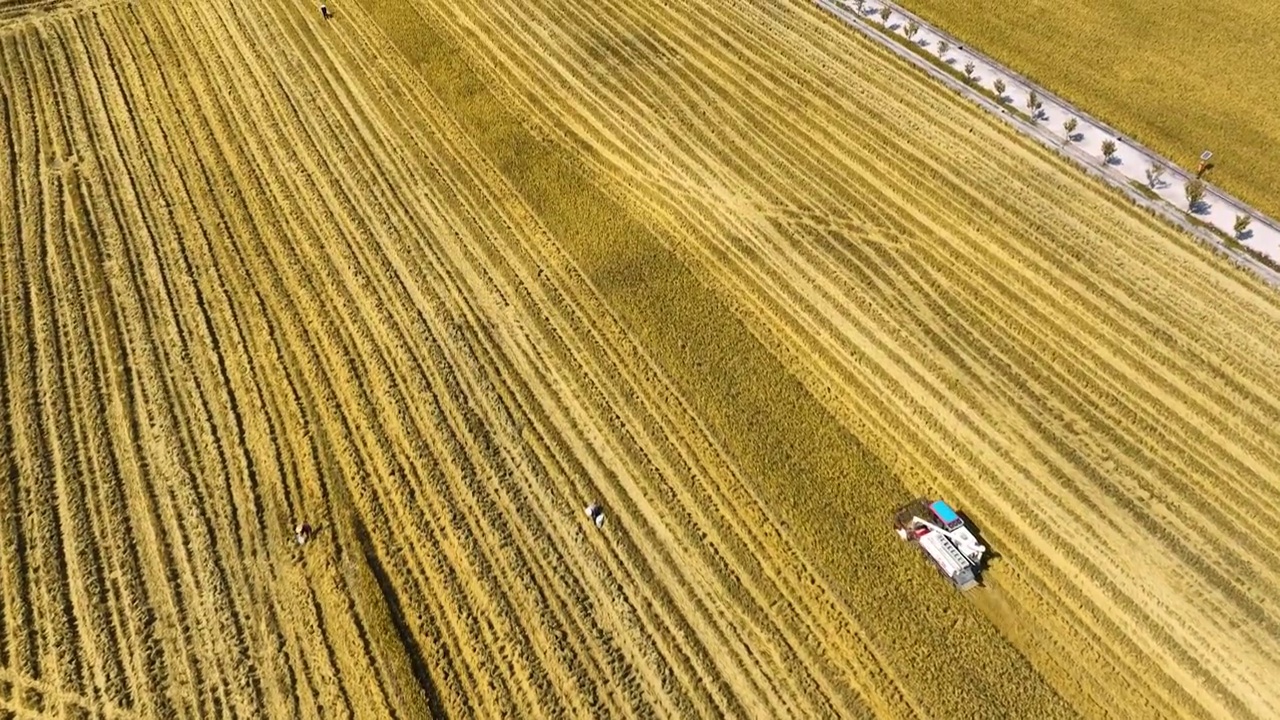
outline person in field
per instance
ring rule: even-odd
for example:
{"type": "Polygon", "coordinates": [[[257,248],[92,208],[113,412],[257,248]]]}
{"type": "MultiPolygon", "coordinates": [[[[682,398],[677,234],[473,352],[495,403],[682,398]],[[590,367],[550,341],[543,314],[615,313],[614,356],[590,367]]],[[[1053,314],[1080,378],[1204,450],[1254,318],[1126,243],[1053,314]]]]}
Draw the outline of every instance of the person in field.
{"type": "Polygon", "coordinates": [[[601,506],[595,503],[591,503],[584,509],[587,515],[600,530],[603,526],[605,521],[605,515],[601,506]]]}
{"type": "Polygon", "coordinates": [[[331,17],[327,7],[326,3],[320,3],[320,10],[323,19],[327,20],[331,17]]]}
{"type": "Polygon", "coordinates": [[[307,543],[311,537],[312,533],[312,527],[307,523],[301,523],[295,526],[295,539],[298,545],[303,545],[307,543]]]}

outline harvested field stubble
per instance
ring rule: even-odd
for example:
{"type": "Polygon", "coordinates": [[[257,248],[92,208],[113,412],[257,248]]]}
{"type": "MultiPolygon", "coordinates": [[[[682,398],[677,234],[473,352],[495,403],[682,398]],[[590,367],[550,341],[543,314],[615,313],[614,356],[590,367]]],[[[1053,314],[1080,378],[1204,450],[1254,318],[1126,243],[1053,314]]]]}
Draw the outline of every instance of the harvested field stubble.
{"type": "MultiPolygon", "coordinates": [[[[794,717],[897,715],[959,702],[918,692],[932,682],[1013,699],[1014,685],[902,664],[903,612],[868,625],[828,587],[832,579],[807,560],[814,537],[781,524],[743,471],[760,471],[761,452],[736,457],[708,426],[740,428],[771,409],[754,381],[786,374],[718,299],[551,147],[539,145],[464,66],[432,66],[438,74],[417,77],[354,4],[342,8],[340,34],[288,3],[266,2],[250,13],[224,4],[140,1],[32,13],[0,26],[0,95],[8,145],[0,175],[0,348],[0,449],[0,714],[130,717],[745,716],[762,709],[794,717]],[[691,340],[695,359],[733,372],[690,395],[655,363],[691,340]],[[670,308],[700,311],[650,333],[634,321],[670,308]],[[636,241],[613,256],[581,243],[593,232],[636,241]],[[580,507],[597,497],[611,514],[603,534],[586,524],[580,507]],[[302,518],[318,529],[307,548],[293,546],[289,529],[302,518]],[[633,304],[608,305],[630,286],[633,304]],[[605,297],[591,283],[613,276],[605,297]],[[650,267],[658,284],[634,283],[650,267]]],[[[1054,696],[974,609],[943,590],[914,558],[894,553],[874,513],[864,513],[867,571],[889,579],[880,596],[932,598],[945,613],[922,626],[935,637],[972,626],[1028,689],[1028,707],[1052,706],[1054,696]]],[[[791,431],[820,425],[821,467],[862,473],[894,495],[903,491],[795,382],[777,381],[805,423],[792,429],[766,417],[775,497],[791,431]]]]}
{"type": "MultiPolygon", "coordinates": [[[[426,4],[426,26],[445,28],[533,128],[576,154],[635,217],[656,230],[826,407],[914,486],[937,488],[971,509],[1004,557],[977,601],[1033,661],[1039,673],[1080,712],[1146,717],[1274,715],[1280,701],[1267,679],[1280,671],[1280,636],[1268,589],[1279,582],[1266,544],[1275,537],[1278,396],[1275,345],[1280,309],[1273,295],[1207,251],[1129,206],[1111,191],[1013,135],[810,7],[745,3],[594,4],[590,9],[551,0],[525,4],[518,15],[485,3],[426,4]],[[1226,509],[1247,505],[1260,516],[1226,509]]],[[[817,482],[831,456],[792,444],[794,455],[761,441],[780,466],[806,468],[771,487],[767,460],[751,476],[834,578],[847,571],[862,526],[852,517],[846,542],[821,542],[822,530],[802,528],[823,492],[838,513],[841,481],[817,482]]],[[[627,256],[639,230],[612,234],[592,226],[558,233],[616,308],[638,304],[637,287],[661,296],[667,272],[651,250],[624,272],[593,274],[598,253],[627,256]]],[[[675,301],[662,312],[641,308],[623,314],[692,397],[751,395],[720,378],[737,371],[713,366],[699,379],[697,358],[661,352],[662,320],[681,316],[675,301]]],[[[545,217],[586,215],[586,193],[558,211],[557,173],[528,177],[527,160],[501,165],[545,217]]],[[[768,429],[708,414],[739,457],[768,429]]],[[[865,624],[887,610],[864,585],[845,585],[865,624]]],[[[886,486],[858,482],[857,512],[892,505],[886,486]]],[[[776,405],[772,421],[807,439],[815,429],[776,405]]],[[[457,65],[412,51],[407,38],[401,47],[434,77],[457,65]]],[[[956,709],[912,686],[936,713],[956,709]]],[[[379,21],[390,3],[365,2],[379,21]]],[[[910,652],[885,638],[889,665],[895,652],[910,652]]],[[[956,646],[982,644],[960,632],[956,646]]]]}
{"type": "Polygon", "coordinates": [[[945,591],[915,555],[901,551],[882,514],[884,498],[902,497],[907,491],[798,384],[727,309],[648,229],[629,220],[613,201],[595,190],[576,163],[566,163],[528,134],[495,96],[476,84],[478,77],[463,73],[467,58],[449,52],[451,41],[414,16],[392,18],[395,2],[365,4],[423,76],[435,79],[435,91],[452,108],[477,144],[491,156],[628,326],[678,381],[694,409],[738,457],[767,504],[776,509],[806,555],[815,558],[824,574],[839,581],[857,626],[874,639],[873,657],[850,656],[845,662],[871,663],[855,669],[880,710],[896,713],[913,706],[950,716],[978,706],[1052,716],[1067,710],[1015,653],[956,596],[945,591]],[[949,663],[919,662],[930,653],[949,655],[949,663]]]}
{"type": "Polygon", "coordinates": [[[528,2],[516,14],[499,3],[351,0],[331,23],[280,0],[245,9],[212,2],[72,2],[0,16],[0,105],[7,141],[0,191],[0,715],[325,717],[566,716],[1005,717],[1275,715],[1277,577],[1265,544],[1274,539],[1279,306],[1248,279],[1134,211],[808,7],[728,3],[528,2]],[[974,515],[1002,555],[989,591],[960,597],[891,534],[892,505],[923,488],[940,490],[974,515]],[[580,511],[594,497],[610,514],[601,532],[580,511]],[[290,542],[298,518],[318,528],[307,548],[290,542]],[[1247,518],[1225,510],[1252,501],[1247,518]]]}
{"type": "Polygon", "coordinates": [[[1280,57],[1271,49],[1280,33],[1280,15],[1273,0],[1244,0],[1212,5],[1190,0],[1137,3],[1105,0],[1065,3],[1050,0],[974,3],[961,0],[902,0],[897,3],[1158,152],[1189,171],[1195,171],[1202,149],[1213,150],[1216,166],[1206,178],[1270,216],[1280,218],[1280,155],[1280,100],[1274,78],[1280,75],[1280,57]]]}

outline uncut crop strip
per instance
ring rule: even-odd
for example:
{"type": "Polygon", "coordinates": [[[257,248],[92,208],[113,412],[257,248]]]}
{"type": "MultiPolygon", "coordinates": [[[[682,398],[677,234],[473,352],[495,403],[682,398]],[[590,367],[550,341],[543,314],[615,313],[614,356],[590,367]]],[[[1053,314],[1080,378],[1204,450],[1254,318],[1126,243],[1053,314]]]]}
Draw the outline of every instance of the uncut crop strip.
{"type": "Polygon", "coordinates": [[[1265,714],[1275,699],[1261,682],[1278,657],[1265,629],[1276,619],[1258,594],[1273,583],[1274,510],[1274,355],[1265,348],[1275,321],[1275,303],[1198,251],[1106,199],[1096,186],[1075,187],[1068,171],[979,120],[872,55],[850,63],[851,41],[835,39],[827,25],[803,12],[686,4],[668,12],[610,4],[589,16],[555,4],[535,5],[516,18],[474,7],[442,12],[478,62],[499,62],[509,96],[539,116],[603,171],[641,190],[625,197],[685,239],[686,247],[773,335],[778,349],[855,425],[870,426],[906,468],[992,514],[983,524],[1010,550],[1011,588],[1030,607],[1044,607],[1057,594],[1087,603],[1080,611],[1061,609],[1067,645],[1084,660],[1092,657],[1102,636],[1108,662],[1059,667],[1086,694],[1118,701],[1135,688],[1146,696],[1151,714],[1181,711],[1190,685],[1208,712],[1265,714]],[[817,65],[841,79],[839,96],[803,78],[817,65]],[[850,244],[859,228],[870,239],[890,237],[892,246],[850,244]],[[1245,517],[1216,510],[1243,501],[1257,508],[1245,517]],[[820,121],[795,121],[797,96],[820,121]],[[1207,614],[1213,629],[1201,635],[1187,620],[1207,614]],[[1167,680],[1154,673],[1150,655],[1166,658],[1167,680]],[[1221,296],[1226,313],[1210,313],[1209,292],[1221,296]],[[1165,238],[1157,250],[1136,244],[1151,235],[1165,238]],[[1081,538],[1094,540],[1066,557],[1062,551],[1081,538]],[[708,36],[729,49],[720,55],[706,48],[708,36]],[[738,9],[730,22],[702,20],[738,9]],[[885,348],[858,358],[850,348],[885,348]],[[830,228],[809,220],[835,216],[830,228]]]}

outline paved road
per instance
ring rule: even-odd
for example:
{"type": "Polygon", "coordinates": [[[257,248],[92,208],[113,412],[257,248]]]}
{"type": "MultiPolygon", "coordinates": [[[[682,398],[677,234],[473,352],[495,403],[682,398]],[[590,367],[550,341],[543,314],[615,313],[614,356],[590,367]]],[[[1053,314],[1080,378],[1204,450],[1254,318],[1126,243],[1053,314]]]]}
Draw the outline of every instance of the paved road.
{"type": "MultiPolygon", "coordinates": [[[[1082,112],[1033,83],[923,22],[920,18],[888,3],[868,0],[861,11],[845,0],[814,0],[818,5],[951,85],[966,86],[883,35],[879,13],[886,6],[892,11],[884,26],[891,32],[905,38],[904,27],[912,20],[920,26],[911,41],[935,54],[941,38],[952,45],[942,58],[958,70],[973,62],[973,83],[991,90],[997,77],[1005,83],[1004,95],[1008,105],[1030,115],[1025,102],[1033,89],[1043,103],[1034,127],[1023,121],[1015,123],[1021,130],[1075,159],[1098,168],[1100,175],[1141,201],[1141,197],[1128,183],[1134,181],[1147,185],[1146,171],[1155,163],[1167,168],[1153,190],[1169,204],[1142,202],[1185,225],[1181,211],[1188,208],[1184,187],[1192,177],[1150,150],[1120,135],[1116,130],[1082,112]],[[1116,142],[1116,150],[1110,163],[1103,163],[1102,142],[1108,138],[1116,142]],[[1078,122],[1069,144],[1063,123],[1073,116],[1078,122]]],[[[1205,197],[1194,217],[1218,228],[1233,237],[1236,217],[1244,214],[1252,218],[1248,231],[1238,238],[1242,244],[1280,262],[1280,226],[1254,209],[1208,185],[1205,197]]],[[[1280,274],[1263,267],[1250,258],[1242,257],[1242,261],[1273,282],[1280,281],[1280,274]]],[[[967,94],[991,104],[970,87],[967,94]]],[[[1198,233],[1219,244],[1221,240],[1207,233],[1198,233]]]]}

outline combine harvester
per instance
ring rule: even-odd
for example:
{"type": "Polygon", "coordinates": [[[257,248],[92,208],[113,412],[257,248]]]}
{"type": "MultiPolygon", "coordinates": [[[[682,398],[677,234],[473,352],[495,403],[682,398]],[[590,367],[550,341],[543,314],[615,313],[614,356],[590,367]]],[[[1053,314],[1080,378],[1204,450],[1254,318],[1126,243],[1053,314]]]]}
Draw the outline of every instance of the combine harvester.
{"type": "Polygon", "coordinates": [[[894,525],[899,535],[904,541],[915,542],[923,553],[933,562],[941,573],[960,590],[967,590],[978,585],[977,574],[981,559],[986,550],[952,508],[942,500],[930,502],[922,498],[913,501],[900,508],[895,515],[894,525]]]}

